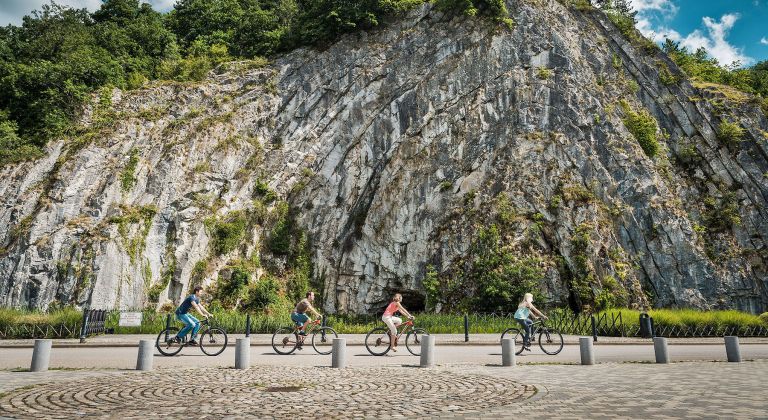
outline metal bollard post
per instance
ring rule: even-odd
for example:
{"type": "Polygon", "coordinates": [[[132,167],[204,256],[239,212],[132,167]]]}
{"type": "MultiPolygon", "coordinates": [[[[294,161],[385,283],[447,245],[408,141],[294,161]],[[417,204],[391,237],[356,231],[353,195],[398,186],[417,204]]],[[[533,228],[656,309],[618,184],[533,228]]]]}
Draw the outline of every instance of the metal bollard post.
{"type": "Polygon", "coordinates": [[[166,315],[165,335],[165,342],[167,343],[169,339],[169,332],[171,321],[171,315],[169,314],[166,315]]]}
{"type": "Polygon", "coordinates": [[[663,337],[653,337],[654,350],[655,354],[656,363],[660,363],[664,364],[669,363],[668,347],[667,338],[663,337]]]}
{"type": "Polygon", "coordinates": [[[152,340],[140,340],[139,347],[136,370],[145,371],[151,371],[153,367],[153,344],[152,340]]]}
{"type": "Polygon", "coordinates": [[[593,343],[591,337],[580,337],[579,340],[580,347],[581,365],[595,365],[595,359],[593,349],[593,343]]]}
{"type": "Polygon", "coordinates": [[[52,345],[52,340],[48,339],[35,339],[34,345],[30,370],[32,372],[44,372],[48,370],[52,345]]]}
{"type": "Polygon", "coordinates": [[[420,363],[420,367],[424,368],[427,367],[434,367],[434,347],[435,337],[430,335],[421,335],[421,348],[420,363]]]}
{"type": "Polygon", "coordinates": [[[333,338],[332,345],[332,368],[346,368],[346,338],[333,338]]]}
{"type": "Polygon", "coordinates": [[[465,338],[465,342],[469,342],[469,322],[468,315],[466,314],[464,314],[464,326],[465,338]]]}
{"type": "Polygon", "coordinates": [[[596,342],[598,340],[597,336],[597,332],[595,316],[593,314],[591,317],[591,325],[593,340],[593,342],[596,342]]]}
{"type": "Polygon", "coordinates": [[[250,366],[250,337],[236,339],[235,368],[238,369],[248,369],[250,366]]]}
{"type": "Polygon", "coordinates": [[[502,366],[516,366],[514,342],[514,338],[502,338],[502,366]]]}
{"type": "Polygon", "coordinates": [[[323,316],[322,319],[321,326],[323,329],[321,331],[321,337],[323,341],[324,342],[325,342],[326,336],[326,330],[323,328],[326,327],[327,325],[327,316],[323,316]]]}
{"type": "Polygon", "coordinates": [[[725,341],[727,357],[728,362],[741,362],[740,348],[738,336],[724,336],[725,341]]]}
{"type": "Polygon", "coordinates": [[[251,318],[250,314],[247,314],[246,318],[246,322],[245,337],[250,337],[251,327],[251,318]]]}
{"type": "Polygon", "coordinates": [[[79,339],[80,344],[81,343],[85,343],[87,335],[89,319],[91,310],[84,310],[83,317],[83,322],[81,327],[81,331],[79,339]]]}

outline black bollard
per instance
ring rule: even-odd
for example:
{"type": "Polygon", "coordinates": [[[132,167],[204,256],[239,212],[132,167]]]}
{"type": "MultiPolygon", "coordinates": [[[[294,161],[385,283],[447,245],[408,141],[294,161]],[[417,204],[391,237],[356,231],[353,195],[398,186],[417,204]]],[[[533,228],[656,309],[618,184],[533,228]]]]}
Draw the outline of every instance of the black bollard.
{"type": "Polygon", "coordinates": [[[88,323],[89,323],[90,311],[84,310],[83,317],[83,321],[81,329],[80,337],[80,343],[85,343],[87,335],[88,323]]]}
{"type": "Polygon", "coordinates": [[[165,342],[167,343],[169,339],[169,332],[171,320],[171,315],[167,313],[166,317],[165,336],[165,342]]]}
{"type": "MultiPolygon", "coordinates": [[[[321,332],[321,337],[323,344],[325,341],[326,337],[326,333],[325,329],[322,329],[321,332]]],[[[326,327],[327,325],[326,321],[327,321],[326,315],[322,317],[321,325],[322,327],[326,327]]]]}
{"type": "Polygon", "coordinates": [[[245,335],[246,337],[250,337],[251,327],[251,315],[249,314],[247,314],[246,319],[246,324],[245,335]]]}
{"type": "Polygon", "coordinates": [[[468,316],[465,312],[464,317],[464,328],[465,338],[465,342],[468,342],[469,340],[469,321],[468,316]]]}
{"type": "Polygon", "coordinates": [[[597,330],[595,317],[593,314],[591,317],[591,324],[593,340],[595,343],[597,340],[597,330]]]}

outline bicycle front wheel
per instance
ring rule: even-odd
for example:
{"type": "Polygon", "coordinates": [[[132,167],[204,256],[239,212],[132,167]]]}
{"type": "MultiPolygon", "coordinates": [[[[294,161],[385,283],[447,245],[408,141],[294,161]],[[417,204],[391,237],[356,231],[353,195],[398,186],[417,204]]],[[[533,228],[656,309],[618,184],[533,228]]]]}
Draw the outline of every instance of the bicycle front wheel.
{"type": "Polygon", "coordinates": [[[171,340],[177,335],[179,329],[174,327],[162,330],[157,337],[155,346],[160,353],[165,356],[173,356],[179,353],[184,346],[184,343],[177,343],[171,340]],[[166,333],[167,335],[168,341],[166,341],[166,333]]]}
{"type": "Polygon", "coordinates": [[[543,352],[549,355],[556,355],[562,350],[564,343],[563,336],[558,332],[545,329],[539,333],[539,345],[543,352]]]}
{"type": "Polygon", "coordinates": [[[330,327],[323,327],[313,332],[312,337],[312,345],[316,352],[323,355],[327,355],[332,353],[332,349],[333,339],[338,337],[337,332],[330,327]]]}
{"type": "Polygon", "coordinates": [[[201,351],[208,356],[216,356],[222,353],[225,349],[227,345],[228,339],[226,332],[219,328],[210,328],[201,335],[199,343],[201,351]]]}
{"type": "Polygon", "coordinates": [[[366,335],[365,341],[365,345],[367,349],[372,355],[379,356],[385,355],[391,348],[391,340],[388,332],[388,328],[379,327],[372,330],[366,335]]]}
{"type": "Polygon", "coordinates": [[[429,335],[427,331],[421,328],[415,328],[407,334],[406,339],[406,347],[411,354],[416,356],[420,356],[421,352],[421,337],[425,335],[429,335]]]}
{"type": "Polygon", "coordinates": [[[508,338],[513,338],[513,345],[515,349],[515,354],[518,355],[522,353],[524,349],[524,345],[523,334],[519,329],[515,328],[509,328],[502,333],[501,339],[508,338]]]}
{"type": "Polygon", "coordinates": [[[283,355],[287,355],[292,353],[296,350],[299,338],[298,335],[293,328],[287,327],[281,327],[273,334],[272,341],[272,346],[276,353],[283,355]]]}

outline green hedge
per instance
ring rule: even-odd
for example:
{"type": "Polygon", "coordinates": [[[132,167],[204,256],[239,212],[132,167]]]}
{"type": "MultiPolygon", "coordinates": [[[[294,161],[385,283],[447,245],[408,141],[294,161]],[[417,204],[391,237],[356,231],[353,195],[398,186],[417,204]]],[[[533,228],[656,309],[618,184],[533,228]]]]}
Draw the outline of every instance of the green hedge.
{"type": "MultiPolygon", "coordinates": [[[[691,309],[658,309],[647,311],[654,320],[656,327],[712,327],[719,331],[731,327],[746,328],[763,327],[768,328],[768,312],[759,316],[734,310],[720,311],[702,311],[691,309]]],[[[0,308],[0,333],[20,326],[53,327],[64,325],[77,329],[82,321],[82,313],[71,307],[44,313],[0,308]]],[[[113,328],[115,334],[157,334],[165,327],[166,313],[144,310],[142,327],[118,327],[119,310],[108,313],[105,328],[113,328]]],[[[433,333],[443,333],[464,334],[464,314],[440,314],[422,313],[416,314],[416,325],[433,333]]],[[[374,327],[383,325],[378,315],[346,315],[330,314],[327,324],[343,334],[364,334],[374,327]]],[[[468,314],[470,334],[499,334],[508,328],[517,326],[510,313],[504,314],[468,314]]],[[[291,308],[284,305],[251,316],[251,333],[272,333],[278,326],[291,325],[289,315],[291,308]]],[[[233,310],[219,310],[214,313],[215,323],[231,333],[244,333],[247,313],[233,310]]],[[[626,331],[637,331],[641,311],[626,309],[613,309],[596,314],[597,319],[606,314],[608,320],[618,317],[619,312],[626,331]]],[[[569,325],[576,315],[566,309],[544,310],[551,320],[550,325],[569,325]]],[[[579,319],[585,329],[589,325],[588,316],[582,315],[579,319]]],[[[171,325],[179,327],[180,323],[171,316],[171,325]]],[[[566,330],[562,333],[585,333],[566,330]]],[[[4,338],[32,338],[26,336],[4,338]]]]}

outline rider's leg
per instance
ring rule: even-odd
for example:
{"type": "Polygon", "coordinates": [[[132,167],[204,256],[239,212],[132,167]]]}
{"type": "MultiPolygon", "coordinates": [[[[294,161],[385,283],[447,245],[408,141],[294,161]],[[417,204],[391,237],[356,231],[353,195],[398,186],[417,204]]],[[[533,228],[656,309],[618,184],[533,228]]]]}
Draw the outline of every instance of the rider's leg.
{"type": "Polygon", "coordinates": [[[533,323],[534,322],[529,319],[525,319],[524,322],[525,333],[525,337],[524,339],[526,343],[526,345],[530,345],[532,332],[532,327],[533,323]]]}
{"type": "Polygon", "coordinates": [[[189,318],[191,318],[194,324],[192,328],[192,332],[191,339],[192,341],[196,340],[197,334],[201,327],[201,324],[199,320],[193,316],[188,314],[189,318]]]}
{"type": "Polygon", "coordinates": [[[398,343],[397,327],[399,327],[402,323],[402,319],[399,317],[391,316],[391,320],[394,325],[394,332],[392,333],[393,339],[393,347],[397,347],[398,343]]]}
{"type": "Polygon", "coordinates": [[[176,314],[176,319],[182,322],[185,326],[177,333],[176,338],[181,339],[186,336],[189,331],[193,329],[195,322],[192,320],[195,318],[188,314],[176,314]]]}
{"type": "Polygon", "coordinates": [[[389,330],[388,332],[390,336],[391,337],[395,337],[397,334],[397,327],[395,323],[395,319],[399,320],[399,318],[391,316],[382,316],[382,320],[387,326],[389,330]]]}

